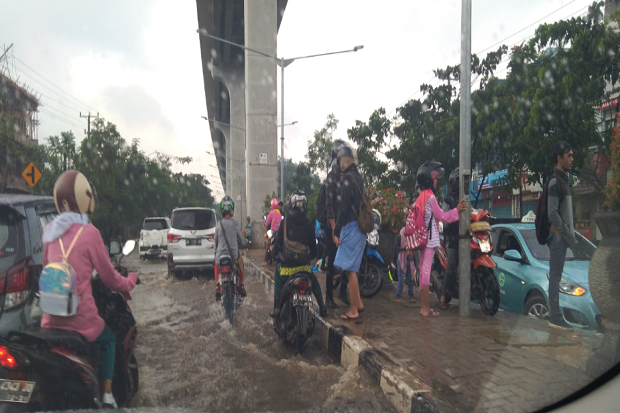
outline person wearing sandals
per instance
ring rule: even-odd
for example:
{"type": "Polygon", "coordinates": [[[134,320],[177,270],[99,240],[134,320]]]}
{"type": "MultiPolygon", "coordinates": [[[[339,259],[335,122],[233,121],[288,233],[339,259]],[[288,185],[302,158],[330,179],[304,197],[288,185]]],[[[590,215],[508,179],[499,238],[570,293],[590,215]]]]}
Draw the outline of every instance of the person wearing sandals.
{"type": "Polygon", "coordinates": [[[431,228],[426,246],[420,250],[420,285],[422,305],[420,314],[423,316],[438,316],[440,313],[430,308],[430,293],[429,289],[430,281],[430,275],[433,259],[434,252],[440,245],[438,222],[450,223],[459,220],[459,212],[466,209],[467,205],[463,200],[454,208],[446,212],[441,209],[437,202],[434,192],[437,188],[439,179],[443,177],[445,170],[440,162],[425,162],[418,170],[416,179],[421,191],[414,205],[424,212],[424,225],[431,228]],[[432,225],[429,224],[432,219],[434,221],[432,225]]]}
{"type": "Polygon", "coordinates": [[[414,294],[414,284],[412,275],[416,270],[414,252],[407,249],[405,233],[404,235],[405,228],[403,227],[400,232],[399,236],[397,237],[398,245],[397,265],[398,283],[395,296],[395,302],[404,302],[401,298],[405,282],[407,283],[408,291],[407,298],[410,303],[414,303],[417,301],[413,298],[414,294]]]}
{"type": "Polygon", "coordinates": [[[357,277],[366,243],[366,235],[360,231],[357,221],[357,215],[362,198],[363,180],[357,168],[358,158],[355,149],[347,144],[342,147],[338,153],[337,160],[339,166],[344,175],[340,187],[340,202],[334,234],[338,250],[334,262],[334,266],[343,270],[349,282],[350,310],[340,317],[345,320],[356,319],[364,308],[361,299],[357,277]]]}

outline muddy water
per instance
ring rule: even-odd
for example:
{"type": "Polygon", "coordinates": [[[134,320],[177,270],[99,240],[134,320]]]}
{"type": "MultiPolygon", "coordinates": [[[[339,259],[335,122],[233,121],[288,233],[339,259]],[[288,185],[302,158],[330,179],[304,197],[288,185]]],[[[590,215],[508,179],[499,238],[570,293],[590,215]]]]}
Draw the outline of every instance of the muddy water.
{"type": "Polygon", "coordinates": [[[166,262],[140,262],[133,253],[122,262],[131,270],[137,270],[145,284],[137,286],[132,295],[134,300],[130,303],[138,324],[138,347],[136,353],[140,369],[140,390],[131,403],[133,407],[177,407],[208,411],[249,412],[272,411],[288,411],[313,408],[348,408],[357,410],[394,411],[393,407],[370,377],[358,368],[345,369],[336,365],[324,354],[316,341],[310,341],[302,355],[294,357],[292,350],[280,342],[273,331],[269,313],[272,306],[261,284],[250,278],[245,281],[248,296],[241,307],[235,314],[235,327],[231,331],[220,304],[214,300],[214,280],[204,275],[189,279],[166,279],[166,262]]]}

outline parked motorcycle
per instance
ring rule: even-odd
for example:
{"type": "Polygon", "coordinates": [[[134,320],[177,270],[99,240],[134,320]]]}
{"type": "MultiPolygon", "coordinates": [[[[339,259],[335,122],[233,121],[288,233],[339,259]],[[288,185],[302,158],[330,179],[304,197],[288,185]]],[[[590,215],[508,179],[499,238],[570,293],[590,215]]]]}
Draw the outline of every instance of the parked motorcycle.
{"type": "MultiPolygon", "coordinates": [[[[0,340],[0,412],[65,410],[101,408],[102,380],[102,369],[98,344],[88,342],[77,332],[65,330],[30,327],[23,330],[12,331],[0,340]]],[[[131,299],[129,293],[116,293],[107,288],[98,276],[94,275],[91,283],[93,295],[99,314],[114,333],[116,340],[116,356],[113,383],[113,393],[119,407],[127,406],[138,389],[139,375],[137,361],[133,351],[136,346],[137,327],[127,300],[131,299]]],[[[135,247],[135,241],[129,240],[122,249],[123,256],[129,255],[135,247]]],[[[111,256],[121,252],[120,243],[114,240],[110,245],[111,256]]],[[[128,270],[120,265],[122,257],[115,269],[123,276],[128,276],[128,270]]]]}
{"type": "MultiPolygon", "coordinates": [[[[488,211],[480,209],[471,211],[470,239],[471,259],[471,299],[479,301],[482,311],[487,315],[495,315],[498,311],[500,300],[500,293],[499,284],[493,270],[497,266],[490,255],[493,248],[491,233],[491,227],[488,221],[490,215],[488,211]]],[[[443,282],[448,260],[445,245],[442,243],[435,256],[431,272],[431,289],[435,290],[440,300],[443,289],[443,282]]],[[[452,297],[459,297],[459,281],[456,274],[451,284],[447,287],[445,293],[445,304],[449,303],[452,297]]]]}
{"type": "Polygon", "coordinates": [[[313,305],[310,274],[306,272],[299,272],[292,275],[282,288],[280,296],[280,312],[277,318],[274,319],[274,330],[282,341],[289,343],[294,347],[295,355],[301,353],[304,345],[308,338],[312,336],[315,326],[315,321],[310,315],[310,309],[313,305]]]}
{"type": "Polygon", "coordinates": [[[219,277],[222,289],[222,305],[225,311],[225,315],[232,328],[234,319],[234,311],[242,304],[243,299],[238,292],[239,276],[234,268],[234,262],[230,256],[220,256],[219,273],[219,277]]]}

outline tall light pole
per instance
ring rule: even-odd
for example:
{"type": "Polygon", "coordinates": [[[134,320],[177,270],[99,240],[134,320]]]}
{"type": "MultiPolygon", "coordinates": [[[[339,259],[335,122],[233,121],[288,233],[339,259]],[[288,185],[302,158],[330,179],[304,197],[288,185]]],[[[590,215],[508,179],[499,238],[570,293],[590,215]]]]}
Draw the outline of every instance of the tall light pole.
{"type": "Polygon", "coordinates": [[[472,0],[462,0],[461,41],[460,104],[460,139],[459,154],[460,188],[461,200],[466,200],[468,206],[465,210],[460,212],[459,222],[459,315],[467,318],[470,314],[471,278],[471,262],[469,233],[470,227],[470,209],[469,204],[470,200],[471,158],[471,37],[471,22],[472,0]]]}
{"type": "MultiPolygon", "coordinates": [[[[287,59],[283,58],[279,58],[245,46],[210,34],[204,29],[198,29],[197,32],[203,36],[216,40],[256,53],[265,57],[273,59],[281,69],[281,135],[283,140],[284,132],[284,68],[292,63],[296,60],[344,53],[353,52],[363,49],[363,45],[356,46],[352,49],[302,56],[287,59]]],[[[281,178],[281,191],[280,195],[282,199],[285,197],[283,182],[281,178]]],[[[283,147],[280,154],[283,161],[283,147]]],[[[283,168],[280,173],[283,177],[283,168]]]]}
{"type": "MultiPolygon", "coordinates": [[[[287,124],[282,124],[281,127],[281,166],[280,171],[281,175],[280,190],[280,197],[283,202],[284,202],[284,182],[285,184],[284,177],[284,127],[296,124],[299,121],[294,121],[294,122],[287,124]]],[[[283,103],[282,105],[282,111],[283,109],[283,103]]]]}

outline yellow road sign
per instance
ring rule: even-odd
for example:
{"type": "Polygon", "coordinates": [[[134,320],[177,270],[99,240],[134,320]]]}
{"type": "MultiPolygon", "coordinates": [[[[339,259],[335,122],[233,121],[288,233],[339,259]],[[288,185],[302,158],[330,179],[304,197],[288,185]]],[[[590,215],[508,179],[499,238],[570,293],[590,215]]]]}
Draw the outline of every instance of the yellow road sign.
{"type": "Polygon", "coordinates": [[[22,176],[31,187],[34,187],[36,184],[40,179],[42,175],[41,173],[32,162],[27,166],[27,168],[22,172],[22,176]]]}

